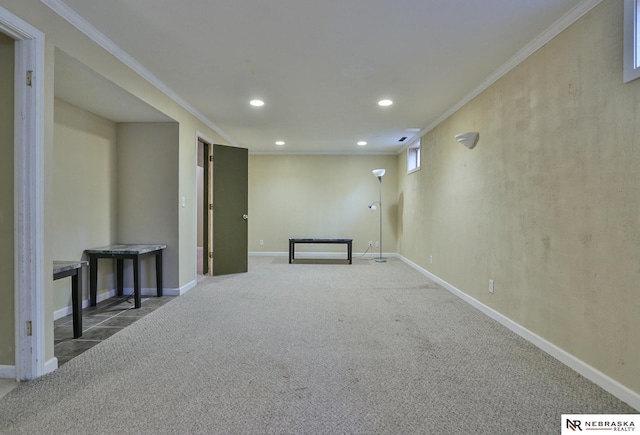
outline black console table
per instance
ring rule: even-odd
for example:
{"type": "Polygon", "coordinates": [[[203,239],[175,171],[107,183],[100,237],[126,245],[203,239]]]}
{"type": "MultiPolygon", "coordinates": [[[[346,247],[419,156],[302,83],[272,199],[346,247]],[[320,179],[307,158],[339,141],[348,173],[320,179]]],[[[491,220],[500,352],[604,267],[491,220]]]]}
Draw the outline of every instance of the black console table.
{"type": "Polygon", "coordinates": [[[82,274],[83,266],[88,265],[87,261],[53,261],[53,279],[56,280],[67,277],[71,277],[72,281],[72,302],[73,324],[73,334],[74,338],[79,338],[82,334],[82,274]]]}
{"type": "Polygon", "coordinates": [[[161,297],[163,293],[162,270],[162,251],[166,249],[166,245],[155,244],[133,245],[118,244],[104,247],[84,250],[89,259],[90,279],[90,305],[95,307],[97,296],[97,279],[98,259],[105,258],[116,259],[117,263],[117,287],[118,295],[123,295],[123,266],[124,260],[133,260],[133,269],[134,291],[135,308],[140,308],[141,304],[141,298],[139,272],[140,259],[144,256],[155,255],[156,276],[157,296],[161,297]]]}
{"type": "Polygon", "coordinates": [[[352,262],[352,239],[340,238],[329,239],[317,238],[289,238],[289,263],[291,264],[295,259],[295,243],[316,244],[347,244],[347,259],[350,265],[352,262]]]}

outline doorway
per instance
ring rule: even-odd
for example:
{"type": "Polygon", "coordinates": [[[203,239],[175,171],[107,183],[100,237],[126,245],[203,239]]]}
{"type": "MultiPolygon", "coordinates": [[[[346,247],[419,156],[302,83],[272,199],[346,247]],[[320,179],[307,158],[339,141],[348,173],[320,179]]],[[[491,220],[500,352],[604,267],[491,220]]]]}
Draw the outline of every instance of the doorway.
{"type": "Polygon", "coordinates": [[[196,187],[197,205],[197,232],[196,255],[196,269],[197,275],[210,275],[212,270],[212,259],[210,255],[213,234],[212,227],[212,212],[211,208],[212,200],[212,179],[211,144],[201,138],[198,138],[197,147],[196,187]]]}

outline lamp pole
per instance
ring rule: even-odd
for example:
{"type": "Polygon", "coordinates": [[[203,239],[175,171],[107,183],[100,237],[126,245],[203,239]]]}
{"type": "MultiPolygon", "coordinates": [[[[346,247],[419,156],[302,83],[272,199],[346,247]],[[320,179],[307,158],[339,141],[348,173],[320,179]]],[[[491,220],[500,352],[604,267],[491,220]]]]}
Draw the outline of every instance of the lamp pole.
{"type": "Polygon", "coordinates": [[[382,177],[378,177],[379,179],[379,192],[380,214],[380,226],[379,230],[380,234],[380,247],[379,258],[375,261],[378,262],[386,262],[386,259],[382,258],[383,245],[382,238],[382,218],[383,220],[382,213],[382,177]]]}
{"type": "Polygon", "coordinates": [[[380,235],[379,242],[380,251],[379,252],[379,257],[375,262],[387,262],[382,256],[383,249],[382,234],[382,178],[387,170],[383,169],[375,169],[371,172],[378,178],[379,182],[379,201],[378,201],[380,209],[379,222],[380,226],[379,231],[380,235]]]}

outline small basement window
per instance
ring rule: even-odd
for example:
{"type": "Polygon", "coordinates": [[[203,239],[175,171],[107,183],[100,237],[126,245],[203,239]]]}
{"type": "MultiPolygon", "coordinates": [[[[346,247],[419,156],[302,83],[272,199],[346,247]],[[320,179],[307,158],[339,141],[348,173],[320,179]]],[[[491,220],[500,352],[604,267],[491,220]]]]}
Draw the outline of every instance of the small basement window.
{"type": "Polygon", "coordinates": [[[418,139],[417,141],[409,146],[407,150],[407,169],[408,167],[407,173],[411,173],[416,171],[420,169],[421,165],[421,139],[418,139]]]}
{"type": "Polygon", "coordinates": [[[636,79],[640,77],[640,0],[625,0],[624,7],[624,51],[623,55],[624,61],[624,70],[623,77],[625,83],[636,79]]]}

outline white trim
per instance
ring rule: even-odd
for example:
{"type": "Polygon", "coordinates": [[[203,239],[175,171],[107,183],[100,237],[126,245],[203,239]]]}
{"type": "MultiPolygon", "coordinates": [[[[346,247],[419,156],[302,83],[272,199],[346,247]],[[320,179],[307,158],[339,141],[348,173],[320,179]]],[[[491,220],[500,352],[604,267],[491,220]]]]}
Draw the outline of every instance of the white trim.
{"type": "Polygon", "coordinates": [[[304,151],[297,152],[287,151],[278,152],[280,151],[249,151],[249,155],[279,155],[283,156],[288,155],[352,155],[365,156],[363,155],[372,156],[386,156],[390,155],[392,156],[400,154],[404,149],[404,147],[397,151],[393,150],[389,151],[373,151],[369,152],[363,151],[304,151]]]}
{"type": "MultiPolygon", "coordinates": [[[[549,42],[563,31],[582,17],[596,6],[602,2],[602,0],[583,0],[561,17],[542,33],[519,51],[485,80],[476,87],[447,111],[418,133],[419,138],[423,136],[448,118],[525,60],[535,52],[549,42]]],[[[398,154],[405,151],[410,144],[407,144],[398,154]]]]}
{"type": "MultiPolygon", "coordinates": [[[[64,317],[73,313],[73,310],[71,305],[54,311],[53,318],[55,320],[64,317]]],[[[97,303],[110,298],[115,297],[117,292],[114,288],[105,292],[99,293],[97,294],[96,299],[97,303]]],[[[89,299],[84,299],[82,302],[82,309],[89,307],[90,303],[89,299]]]]}
{"type": "MultiPolygon", "coordinates": [[[[296,251],[296,258],[301,259],[346,259],[346,252],[339,252],[335,251],[329,252],[312,252],[296,251]]],[[[288,251],[284,252],[261,252],[256,251],[252,252],[248,252],[248,255],[254,257],[288,257],[288,251]]],[[[352,259],[354,260],[358,259],[373,260],[379,258],[379,253],[370,251],[368,252],[352,252],[352,259]],[[370,257],[364,257],[365,254],[370,255],[370,257]]],[[[398,253],[384,253],[381,255],[385,258],[399,258],[398,253]]]]}
{"type": "MultiPolygon", "coordinates": [[[[195,165],[196,169],[195,174],[194,204],[196,210],[194,228],[195,228],[194,235],[194,244],[196,247],[194,266],[194,276],[197,277],[198,275],[198,221],[200,211],[197,206],[198,202],[198,170],[197,172],[199,153],[199,142],[202,141],[207,143],[212,148],[214,144],[214,141],[206,135],[197,130],[196,131],[196,141],[195,145],[196,149],[195,156],[195,165]]],[[[203,203],[203,207],[207,207],[207,203],[203,203]]],[[[203,276],[211,276],[211,270],[209,274],[203,276]]],[[[204,184],[209,180],[203,180],[204,184]]],[[[205,160],[205,165],[208,164],[205,160]]],[[[203,225],[207,223],[204,221],[203,225]]]]}
{"type": "MultiPolygon", "coordinates": [[[[176,288],[163,288],[163,296],[180,296],[193,288],[197,285],[197,280],[193,280],[182,287],[176,288]]],[[[157,296],[157,287],[151,287],[147,288],[143,286],[140,290],[142,296],[157,296]]],[[[134,291],[133,287],[123,287],[123,295],[128,296],[133,295],[134,291]]],[[[110,298],[116,296],[116,291],[112,289],[104,299],[110,298]]]]}
{"type": "Polygon", "coordinates": [[[47,374],[57,370],[58,366],[58,360],[55,356],[53,358],[47,361],[44,366],[44,374],[47,374]]]}
{"type": "Polygon", "coordinates": [[[259,257],[286,257],[288,256],[288,252],[248,252],[248,256],[259,257]]]}
{"type": "Polygon", "coordinates": [[[60,0],[41,0],[41,2],[47,6],[64,19],[108,52],[130,68],[202,122],[221,136],[231,144],[235,146],[240,146],[202,113],[182,98],[147,69],[68,6],[60,0]]]}
{"type": "MultiPolygon", "coordinates": [[[[179,296],[185,293],[196,285],[198,281],[194,280],[184,286],[179,288],[163,288],[163,296],[179,296]]],[[[157,296],[157,290],[155,286],[150,288],[141,288],[140,290],[142,296],[157,296]]],[[[123,290],[123,295],[128,296],[132,296],[134,292],[134,288],[124,287],[123,290]]]]}
{"type": "Polygon", "coordinates": [[[638,0],[625,0],[624,7],[623,46],[623,82],[627,83],[640,77],[640,68],[636,67],[639,47],[637,41],[637,35],[639,23],[637,18],[638,8],[639,7],[638,0]]]}
{"type": "Polygon", "coordinates": [[[496,311],[472,297],[435,275],[404,257],[400,256],[401,260],[483,313],[490,317],[575,371],[626,403],[640,411],[640,394],[635,392],[557,346],[496,311]]]}
{"type": "Polygon", "coordinates": [[[176,289],[166,289],[165,288],[164,293],[170,296],[180,296],[184,294],[197,286],[197,280],[192,280],[192,281],[181,287],[176,289]]]}
{"type": "MultiPolygon", "coordinates": [[[[240,146],[203,114],[187,102],[133,58],[68,6],[60,0],[40,0],[44,4],[103,48],[137,73],[228,141],[233,146],[240,146]]],[[[522,49],[466,96],[433,122],[415,135],[421,137],[434,128],[535,52],[599,4],[603,0],[583,0],[522,49]]],[[[395,151],[377,152],[346,151],[332,152],[249,152],[249,155],[391,155],[400,155],[413,141],[395,151]]]]}
{"type": "Polygon", "coordinates": [[[11,365],[0,365],[0,379],[16,379],[16,367],[11,365]]]}
{"type": "Polygon", "coordinates": [[[14,134],[14,259],[15,305],[15,344],[16,380],[31,380],[44,374],[45,339],[44,316],[44,274],[45,270],[43,258],[44,244],[44,200],[43,196],[44,184],[43,174],[44,164],[44,113],[45,43],[44,34],[26,22],[0,7],[0,30],[15,39],[15,85],[14,134]],[[32,71],[32,86],[26,86],[26,71],[32,71]],[[27,335],[27,322],[31,322],[32,335],[27,335]]]}
{"type": "MultiPolygon", "coordinates": [[[[197,282],[195,280],[180,288],[163,288],[163,296],[180,296],[196,286],[197,282]]],[[[61,318],[72,314],[73,310],[71,305],[70,305],[54,311],[54,320],[57,320],[61,318]]],[[[117,292],[114,288],[105,292],[97,294],[97,303],[117,296],[117,292]]],[[[154,286],[150,288],[141,288],[141,296],[157,296],[157,290],[154,286]]],[[[123,290],[123,295],[128,296],[133,295],[133,288],[124,287],[123,290]]],[[[82,302],[82,309],[89,307],[89,300],[85,298],[82,302]]]]}

